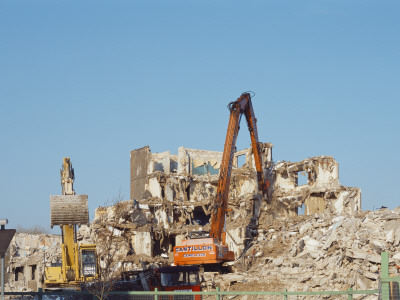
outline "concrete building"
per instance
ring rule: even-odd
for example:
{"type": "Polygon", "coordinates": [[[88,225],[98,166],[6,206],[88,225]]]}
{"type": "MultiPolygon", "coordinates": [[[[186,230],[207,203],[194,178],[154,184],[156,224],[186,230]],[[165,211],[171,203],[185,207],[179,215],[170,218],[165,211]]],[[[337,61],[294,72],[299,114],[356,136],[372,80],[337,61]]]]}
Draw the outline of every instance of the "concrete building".
{"type": "MultiPolygon", "coordinates": [[[[279,162],[275,164],[272,160],[272,144],[264,143],[262,157],[266,177],[270,182],[269,200],[257,197],[258,191],[254,161],[251,148],[236,152],[234,162],[230,189],[229,212],[227,216],[227,242],[238,257],[249,239],[256,234],[257,221],[262,213],[272,218],[284,218],[298,215],[302,207],[306,215],[326,213],[334,215],[346,214],[351,215],[361,211],[361,189],[340,186],[338,163],[331,157],[320,156],[293,163],[289,162],[279,162]],[[239,156],[245,156],[245,165],[239,166],[239,156]],[[306,180],[300,181],[302,175],[306,180]]],[[[168,151],[161,153],[151,153],[150,148],[146,147],[131,151],[131,198],[147,216],[153,218],[153,227],[161,229],[166,237],[163,241],[165,247],[145,248],[137,253],[152,256],[162,254],[158,251],[163,248],[166,254],[171,251],[173,246],[178,244],[190,230],[209,229],[209,209],[216,194],[218,175],[222,157],[222,152],[199,150],[180,147],[177,154],[172,154],[168,151]]],[[[143,233],[133,233],[140,234],[143,238],[143,233]]]]}
{"type": "Polygon", "coordinates": [[[10,254],[10,264],[7,270],[8,280],[7,289],[17,291],[31,290],[35,291],[42,286],[45,266],[49,266],[58,263],[61,255],[61,236],[57,235],[39,234],[17,233],[14,237],[9,246],[10,254]]]}

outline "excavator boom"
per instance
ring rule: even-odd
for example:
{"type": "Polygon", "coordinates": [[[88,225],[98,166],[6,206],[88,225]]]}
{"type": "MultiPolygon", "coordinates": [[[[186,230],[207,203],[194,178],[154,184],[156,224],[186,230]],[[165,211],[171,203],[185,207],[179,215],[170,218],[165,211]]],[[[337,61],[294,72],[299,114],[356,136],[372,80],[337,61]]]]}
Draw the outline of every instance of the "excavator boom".
{"type": "Polygon", "coordinates": [[[62,167],[60,171],[61,179],[62,195],[50,196],[51,225],[51,228],[56,225],[80,225],[89,223],[88,202],[88,195],[76,195],[73,188],[74,178],[74,170],[70,158],[64,156],[62,167]]]}
{"type": "Polygon", "coordinates": [[[98,277],[96,251],[96,245],[78,245],[76,238],[77,231],[76,226],[89,223],[88,202],[88,195],[76,195],[73,188],[74,176],[74,170],[69,158],[65,157],[63,161],[62,169],[60,171],[61,179],[62,195],[50,196],[51,228],[55,225],[60,225],[62,232],[61,258],[62,262],[62,266],[47,267],[45,271],[46,280],[44,281],[46,287],[51,288],[65,286],[79,287],[80,283],[98,277]]]}
{"type": "Polygon", "coordinates": [[[251,97],[249,93],[243,93],[237,100],[229,104],[230,116],[226,138],[220,171],[216,199],[212,210],[211,219],[211,229],[210,234],[212,238],[217,238],[219,242],[225,243],[224,235],[223,234],[224,230],[226,210],[229,197],[229,188],[233,161],[237,136],[240,128],[239,125],[242,114],[245,114],[246,119],[251,139],[253,153],[256,167],[259,188],[265,196],[267,192],[267,183],[264,177],[262,166],[262,161],[259,146],[257,127],[251,100],[251,97]]]}

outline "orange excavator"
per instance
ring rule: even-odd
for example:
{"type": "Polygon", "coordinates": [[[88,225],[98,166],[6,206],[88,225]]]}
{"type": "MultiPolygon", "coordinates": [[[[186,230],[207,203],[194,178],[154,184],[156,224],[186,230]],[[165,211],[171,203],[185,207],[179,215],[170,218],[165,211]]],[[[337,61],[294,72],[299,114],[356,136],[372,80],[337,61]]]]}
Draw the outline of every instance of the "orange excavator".
{"type": "Polygon", "coordinates": [[[263,197],[267,197],[267,191],[269,184],[265,177],[263,172],[261,152],[261,146],[258,139],[257,127],[251,100],[250,93],[243,93],[237,100],[229,104],[230,116],[219,175],[217,194],[211,209],[211,228],[209,233],[201,232],[191,232],[188,239],[182,241],[182,246],[174,246],[174,265],[197,265],[218,264],[235,260],[234,253],[227,248],[226,241],[225,220],[229,195],[229,188],[234,155],[237,136],[240,128],[239,126],[242,114],[245,115],[251,138],[253,152],[257,174],[258,184],[258,189],[262,192],[263,197]]]}

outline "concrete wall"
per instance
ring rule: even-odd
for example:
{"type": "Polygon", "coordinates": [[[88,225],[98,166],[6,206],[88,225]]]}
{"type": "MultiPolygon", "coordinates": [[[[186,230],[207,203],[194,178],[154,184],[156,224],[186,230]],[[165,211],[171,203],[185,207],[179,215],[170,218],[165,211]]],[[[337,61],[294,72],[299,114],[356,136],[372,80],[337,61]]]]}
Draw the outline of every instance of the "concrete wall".
{"type": "Polygon", "coordinates": [[[153,249],[152,238],[150,232],[148,232],[134,231],[132,237],[132,245],[136,255],[146,255],[150,257],[151,257],[153,253],[153,249]]]}
{"type": "Polygon", "coordinates": [[[130,152],[130,166],[131,164],[130,173],[130,198],[139,200],[145,198],[145,186],[147,182],[147,178],[149,163],[150,148],[147,146],[130,152]]]}
{"type": "Polygon", "coordinates": [[[235,228],[227,230],[226,239],[226,243],[231,251],[233,251],[235,255],[235,258],[238,258],[243,251],[245,246],[244,240],[246,236],[245,234],[246,230],[246,226],[239,226],[235,228]]]}
{"type": "MultiPolygon", "coordinates": [[[[305,205],[305,214],[310,215],[318,213],[349,214],[355,214],[361,210],[361,189],[341,186],[339,180],[339,165],[331,156],[321,156],[306,159],[299,162],[278,162],[275,168],[274,198],[277,203],[285,204],[290,215],[297,211],[300,206],[305,205]],[[307,180],[304,185],[300,185],[299,177],[305,175],[307,180]]],[[[286,214],[280,210],[279,214],[286,214]]]]}

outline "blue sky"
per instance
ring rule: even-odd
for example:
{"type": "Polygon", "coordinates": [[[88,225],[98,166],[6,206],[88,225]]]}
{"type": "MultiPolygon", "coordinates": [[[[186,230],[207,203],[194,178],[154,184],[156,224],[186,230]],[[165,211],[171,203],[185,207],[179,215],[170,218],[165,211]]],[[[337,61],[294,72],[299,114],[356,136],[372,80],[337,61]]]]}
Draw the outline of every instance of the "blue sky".
{"type": "MultiPolygon", "coordinates": [[[[332,155],[340,163],[340,182],[346,186],[356,186],[362,188],[362,208],[368,211],[384,205],[393,208],[399,206],[397,187],[400,164],[399,154],[400,76],[400,3],[396,1],[98,1],[13,1],[0,1],[0,171],[1,203],[0,218],[9,218],[9,227],[40,225],[49,229],[50,218],[49,195],[61,194],[59,171],[64,156],[71,157],[76,177],[75,192],[89,195],[90,213],[93,218],[95,208],[111,201],[119,193],[129,200],[129,151],[149,145],[153,152],[176,151],[179,146],[202,149],[222,151],[229,115],[226,106],[244,91],[254,91],[253,105],[257,119],[260,141],[274,143],[274,160],[298,161],[311,156],[332,155]]],[[[236,145],[241,149],[249,146],[250,140],[244,123],[236,145]]]]}

